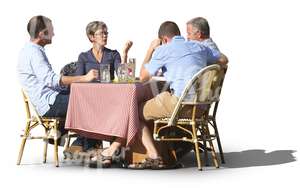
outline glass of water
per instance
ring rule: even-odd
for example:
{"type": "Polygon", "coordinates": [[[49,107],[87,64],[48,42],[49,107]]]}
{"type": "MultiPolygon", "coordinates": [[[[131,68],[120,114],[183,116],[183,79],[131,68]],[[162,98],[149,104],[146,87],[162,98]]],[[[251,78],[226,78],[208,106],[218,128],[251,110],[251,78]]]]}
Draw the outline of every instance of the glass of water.
{"type": "Polygon", "coordinates": [[[100,82],[107,83],[111,82],[110,73],[110,65],[108,64],[100,64],[100,68],[99,72],[100,76],[100,82]]]}

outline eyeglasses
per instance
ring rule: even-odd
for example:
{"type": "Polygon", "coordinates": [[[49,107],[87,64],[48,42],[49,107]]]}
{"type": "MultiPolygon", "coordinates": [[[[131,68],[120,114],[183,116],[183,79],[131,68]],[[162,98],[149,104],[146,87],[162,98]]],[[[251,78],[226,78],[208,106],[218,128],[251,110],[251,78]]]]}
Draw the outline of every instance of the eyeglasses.
{"type": "Polygon", "coordinates": [[[100,31],[102,32],[98,32],[94,34],[96,36],[98,35],[101,36],[107,35],[110,34],[106,31],[100,31]]]}

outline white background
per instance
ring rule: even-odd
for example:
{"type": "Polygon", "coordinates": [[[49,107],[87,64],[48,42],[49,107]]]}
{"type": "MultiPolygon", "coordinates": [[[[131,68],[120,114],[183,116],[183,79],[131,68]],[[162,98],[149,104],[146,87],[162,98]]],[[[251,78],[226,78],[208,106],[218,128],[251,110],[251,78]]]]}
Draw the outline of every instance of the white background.
{"type": "Polygon", "coordinates": [[[223,1],[209,0],[211,1],[193,0],[177,1],[173,0],[157,1],[135,1],[131,0],[121,1],[112,0],[82,1],[50,1],[34,0],[19,1],[11,0],[6,2],[1,0],[0,15],[1,92],[1,137],[0,185],[34,187],[47,186],[91,186],[95,187],[106,186],[125,186],[152,187],[156,185],[181,186],[192,184],[199,186],[223,187],[284,186],[299,186],[299,161],[292,162],[294,157],[299,158],[299,79],[299,44],[300,40],[299,7],[295,1],[289,0],[281,1],[275,0],[223,1]],[[227,55],[230,61],[228,71],[223,90],[218,116],[219,127],[227,162],[221,169],[205,168],[203,172],[198,172],[195,167],[169,171],[135,171],[119,169],[102,169],[94,170],[76,166],[64,165],[59,168],[53,167],[51,149],[49,153],[49,163],[42,165],[42,144],[37,141],[30,141],[25,149],[22,166],[15,166],[20,142],[19,134],[25,125],[25,114],[18,81],[16,75],[17,54],[28,39],[26,25],[31,16],[41,14],[51,18],[54,24],[55,34],[52,45],[46,46],[46,54],[57,73],[64,64],[77,59],[80,52],[88,50],[91,46],[85,35],[85,28],[88,22],[100,19],[108,24],[109,34],[108,48],[121,50],[126,40],[130,39],[135,43],[129,53],[129,57],[136,57],[140,66],[149,44],[157,35],[158,26],[164,21],[169,20],[175,21],[179,26],[183,36],[186,36],[185,23],[193,17],[202,16],[208,19],[211,27],[211,35],[223,53],[227,55]]]}

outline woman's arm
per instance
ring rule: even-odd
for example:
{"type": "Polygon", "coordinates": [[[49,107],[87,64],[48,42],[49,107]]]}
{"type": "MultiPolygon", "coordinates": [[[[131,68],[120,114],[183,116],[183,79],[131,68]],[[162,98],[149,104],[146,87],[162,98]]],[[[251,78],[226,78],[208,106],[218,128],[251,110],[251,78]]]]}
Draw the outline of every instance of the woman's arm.
{"type": "Polygon", "coordinates": [[[127,41],[125,44],[124,49],[123,47],[122,58],[122,63],[127,63],[128,56],[128,52],[132,46],[133,44],[133,42],[131,41],[127,41]]]}

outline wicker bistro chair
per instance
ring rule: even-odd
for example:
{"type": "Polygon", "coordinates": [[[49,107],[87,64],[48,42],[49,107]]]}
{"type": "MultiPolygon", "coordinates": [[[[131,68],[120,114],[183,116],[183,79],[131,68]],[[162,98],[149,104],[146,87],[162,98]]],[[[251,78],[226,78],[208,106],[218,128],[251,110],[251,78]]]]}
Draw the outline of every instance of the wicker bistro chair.
{"type": "MultiPolygon", "coordinates": [[[[220,138],[218,129],[217,127],[216,116],[219,103],[219,97],[218,100],[214,100],[216,101],[212,103],[210,109],[208,116],[208,122],[212,127],[214,130],[218,146],[220,156],[221,160],[222,163],[225,164],[225,160],[222,147],[220,138]]],[[[227,70],[227,65],[222,65],[221,67],[220,76],[220,80],[217,87],[216,95],[220,96],[223,85],[223,84],[227,70]]]]}
{"type": "Polygon", "coordinates": [[[44,140],[44,145],[43,162],[46,163],[47,154],[48,142],[49,138],[54,140],[54,156],[55,166],[57,167],[59,166],[58,151],[58,137],[59,139],[58,130],[59,122],[61,121],[65,121],[65,119],[57,117],[43,117],[39,116],[37,112],[31,103],[26,93],[22,90],[23,97],[25,105],[26,111],[26,126],[24,132],[25,133],[21,135],[22,139],[22,140],[17,161],[18,166],[21,162],[22,157],[25,145],[27,140],[30,139],[40,139],[44,140]],[[37,127],[40,127],[41,125],[44,129],[44,135],[40,136],[31,136],[31,131],[37,127]]]}
{"type": "Polygon", "coordinates": [[[218,159],[217,159],[213,143],[212,141],[216,138],[216,135],[210,133],[209,122],[209,109],[211,104],[219,100],[219,92],[217,86],[219,86],[221,81],[221,66],[216,64],[205,67],[195,74],[187,84],[181,96],[178,101],[170,118],[164,118],[155,120],[154,125],[153,138],[158,141],[180,141],[193,143],[198,166],[198,170],[202,170],[202,163],[200,153],[200,145],[204,145],[206,148],[206,142],[209,142],[209,148],[204,150],[205,152],[209,151],[211,152],[214,165],[217,169],[219,166],[218,159]],[[183,111],[190,108],[191,112],[188,117],[186,116],[182,117],[183,111]]]}

